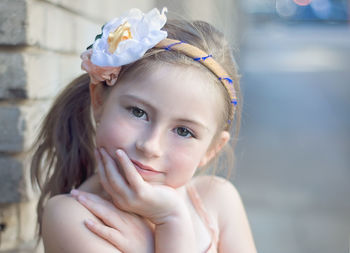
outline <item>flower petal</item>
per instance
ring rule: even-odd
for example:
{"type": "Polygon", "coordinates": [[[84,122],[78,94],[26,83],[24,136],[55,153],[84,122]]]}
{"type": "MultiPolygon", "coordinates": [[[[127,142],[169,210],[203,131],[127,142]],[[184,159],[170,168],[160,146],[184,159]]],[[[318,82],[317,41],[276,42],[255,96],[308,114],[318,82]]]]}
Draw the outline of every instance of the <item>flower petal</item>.
{"type": "Polygon", "coordinates": [[[139,9],[132,9],[126,14],[112,20],[105,25],[103,29],[103,33],[101,38],[96,40],[93,46],[93,51],[91,57],[91,62],[96,65],[101,66],[121,66],[135,61],[142,57],[146,51],[154,46],[163,39],[167,37],[167,32],[160,30],[166,22],[166,15],[165,17],[166,8],[163,9],[161,14],[158,9],[154,8],[149,13],[143,14],[139,9]],[[113,32],[127,20],[130,24],[131,28],[130,29],[132,35],[132,39],[128,39],[120,42],[113,53],[108,52],[109,47],[107,40],[109,33],[113,32]]]}

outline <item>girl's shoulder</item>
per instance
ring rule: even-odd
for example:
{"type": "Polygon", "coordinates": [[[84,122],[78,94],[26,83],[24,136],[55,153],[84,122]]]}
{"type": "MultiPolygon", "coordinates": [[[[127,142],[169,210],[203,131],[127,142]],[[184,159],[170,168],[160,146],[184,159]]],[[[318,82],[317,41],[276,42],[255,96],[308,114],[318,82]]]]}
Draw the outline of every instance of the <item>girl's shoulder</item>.
{"type": "Polygon", "coordinates": [[[229,180],[215,176],[201,176],[194,179],[193,184],[206,209],[215,217],[217,224],[219,233],[218,246],[220,252],[249,252],[256,253],[256,250],[244,206],[241,198],[235,186],[229,180]]]}
{"type": "Polygon", "coordinates": [[[209,175],[198,176],[193,178],[192,183],[196,190],[200,196],[204,203],[214,201],[218,204],[221,202],[225,203],[229,199],[235,198],[239,197],[239,193],[233,183],[226,179],[221,177],[209,175]]]}
{"type": "Polygon", "coordinates": [[[60,219],[62,223],[67,223],[64,225],[69,225],[72,220],[73,222],[75,217],[82,217],[90,214],[78,201],[74,199],[74,197],[69,194],[61,194],[52,197],[48,200],[44,207],[43,214],[43,230],[49,223],[57,221],[55,220],[60,219]]]}
{"type": "Polygon", "coordinates": [[[89,218],[95,220],[97,219],[83,206],[70,195],[66,194],[67,195],[56,195],[48,200],[44,208],[42,220],[42,234],[45,250],[47,252],[55,253],[56,252],[94,252],[98,251],[103,252],[120,252],[100,238],[96,236],[87,229],[84,224],[84,220],[89,218]]]}
{"type": "Polygon", "coordinates": [[[233,210],[242,208],[242,203],[240,195],[238,191],[234,185],[228,180],[224,178],[216,176],[206,175],[202,176],[198,176],[193,178],[192,182],[199,196],[202,201],[205,208],[215,217],[217,217],[218,225],[219,227],[226,223],[233,210]]]}

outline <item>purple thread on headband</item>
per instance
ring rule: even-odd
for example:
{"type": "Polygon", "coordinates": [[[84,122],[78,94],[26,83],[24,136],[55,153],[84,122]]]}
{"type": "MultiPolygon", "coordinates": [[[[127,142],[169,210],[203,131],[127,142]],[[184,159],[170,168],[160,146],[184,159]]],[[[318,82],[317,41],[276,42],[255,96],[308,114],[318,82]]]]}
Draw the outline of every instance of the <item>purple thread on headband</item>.
{"type": "Polygon", "coordinates": [[[164,48],[164,49],[168,51],[172,49],[170,48],[175,45],[184,43],[186,42],[181,41],[179,42],[178,42],[171,44],[164,48]]]}
{"type": "Polygon", "coordinates": [[[203,57],[193,58],[193,60],[198,61],[203,60],[204,62],[207,58],[212,57],[211,53],[210,55],[203,57]]]}

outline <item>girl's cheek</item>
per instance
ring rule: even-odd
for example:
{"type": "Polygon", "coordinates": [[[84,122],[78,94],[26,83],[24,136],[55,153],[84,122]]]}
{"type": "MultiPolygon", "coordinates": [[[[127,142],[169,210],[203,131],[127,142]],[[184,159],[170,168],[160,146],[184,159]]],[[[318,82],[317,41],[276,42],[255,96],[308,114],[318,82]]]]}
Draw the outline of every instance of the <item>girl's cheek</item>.
{"type": "Polygon", "coordinates": [[[168,176],[166,180],[165,184],[171,187],[176,188],[181,186],[187,183],[193,176],[197,168],[198,163],[196,157],[191,156],[187,154],[177,154],[171,157],[173,158],[168,163],[172,165],[171,166],[168,171],[168,176]]]}
{"type": "Polygon", "coordinates": [[[200,161],[202,152],[201,151],[197,146],[197,148],[177,147],[172,149],[172,154],[174,154],[170,156],[171,162],[170,160],[170,164],[174,167],[181,168],[186,171],[191,171],[196,169],[200,161]]]}
{"type": "Polygon", "coordinates": [[[112,147],[123,147],[129,139],[130,142],[130,136],[133,135],[134,129],[131,124],[127,121],[119,118],[119,119],[115,118],[117,119],[111,120],[101,121],[100,125],[96,132],[96,142],[97,146],[112,147]]]}
{"type": "Polygon", "coordinates": [[[185,145],[172,145],[171,149],[173,155],[170,156],[171,162],[171,164],[176,164],[174,165],[182,168],[186,168],[190,170],[194,168],[197,168],[200,163],[202,159],[206,154],[207,147],[209,144],[205,142],[201,143],[200,143],[189,145],[183,144],[185,145]]]}

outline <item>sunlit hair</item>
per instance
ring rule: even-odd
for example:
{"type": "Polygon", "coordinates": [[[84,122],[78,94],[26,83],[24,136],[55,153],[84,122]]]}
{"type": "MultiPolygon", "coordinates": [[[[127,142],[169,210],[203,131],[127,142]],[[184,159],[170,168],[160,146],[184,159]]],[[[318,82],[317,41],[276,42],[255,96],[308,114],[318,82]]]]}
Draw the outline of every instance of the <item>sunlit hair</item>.
{"type": "MultiPolygon", "coordinates": [[[[33,185],[38,185],[41,191],[41,195],[37,207],[39,228],[39,235],[41,235],[41,227],[43,207],[48,199],[56,195],[69,193],[71,189],[79,187],[83,182],[95,172],[94,150],[95,146],[95,124],[92,116],[89,85],[90,80],[88,74],[84,74],[71,82],[61,93],[57,98],[42,124],[39,134],[34,145],[34,153],[31,164],[31,177],[33,185]]],[[[233,144],[234,146],[238,137],[242,101],[239,86],[239,77],[237,73],[236,66],[229,44],[221,33],[208,23],[201,21],[192,21],[168,20],[164,28],[168,33],[168,38],[180,40],[193,45],[212,55],[215,60],[223,66],[232,79],[235,87],[238,102],[233,121],[228,125],[229,114],[232,107],[230,98],[225,89],[216,76],[209,71],[205,66],[182,54],[175,51],[167,51],[163,49],[150,49],[139,61],[123,66],[118,78],[118,82],[131,78],[144,75],[159,63],[179,64],[199,68],[208,73],[211,81],[218,89],[223,106],[221,114],[218,132],[229,129],[232,124],[233,144]]],[[[102,83],[104,90],[104,95],[108,96],[113,88],[102,83]]],[[[228,152],[228,160],[233,157],[233,152],[228,152]]],[[[232,164],[226,165],[231,168],[232,164]]]]}

